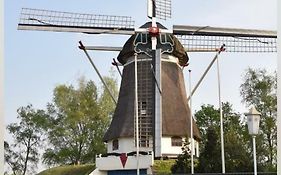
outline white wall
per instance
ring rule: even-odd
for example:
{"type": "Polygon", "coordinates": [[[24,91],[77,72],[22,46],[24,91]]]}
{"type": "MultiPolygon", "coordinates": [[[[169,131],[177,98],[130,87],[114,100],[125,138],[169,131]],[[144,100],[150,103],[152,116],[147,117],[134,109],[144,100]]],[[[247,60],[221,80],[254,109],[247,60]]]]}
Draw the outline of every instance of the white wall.
{"type": "Polygon", "coordinates": [[[177,157],[175,156],[182,153],[181,146],[172,146],[171,143],[171,137],[162,137],[162,142],[161,140],[162,148],[162,155],[176,155],[172,157],[177,157]]]}
{"type": "MultiPolygon", "coordinates": [[[[136,148],[134,144],[134,138],[120,138],[118,139],[119,143],[119,149],[117,150],[113,150],[112,147],[112,140],[110,141],[108,141],[107,148],[107,152],[110,153],[114,152],[117,153],[126,153],[134,151],[136,151],[136,148]]],[[[140,151],[153,151],[153,147],[149,148],[140,147],[140,151]]],[[[152,139],[150,142],[152,143],[152,139]]]]}
{"type": "MultiPolygon", "coordinates": [[[[182,149],[181,148],[183,147],[179,146],[172,146],[171,143],[171,137],[162,137],[162,155],[166,155],[164,154],[170,155],[172,154],[177,155],[182,153],[182,149]]],[[[198,158],[199,156],[199,143],[195,140],[194,139],[194,144],[193,155],[197,156],[198,158]]],[[[182,138],[183,143],[185,139],[186,138],[182,138]]],[[[189,145],[190,150],[191,149],[191,145],[189,145]]],[[[189,138],[189,142],[191,143],[191,141],[189,138]]]]}
{"type": "MultiPolygon", "coordinates": [[[[110,153],[114,152],[119,153],[126,153],[134,151],[136,151],[136,148],[134,144],[134,139],[132,138],[119,138],[119,149],[113,151],[112,148],[112,140],[110,141],[108,141],[107,148],[107,152],[110,153]]],[[[162,149],[161,148],[162,155],[166,156],[173,155],[172,157],[176,157],[177,155],[182,153],[181,146],[172,146],[171,143],[171,137],[162,137],[161,141],[162,149]]],[[[199,146],[198,142],[194,141],[194,155],[199,156],[199,146]]],[[[153,147],[149,148],[140,147],[140,151],[153,151],[153,147]]],[[[186,138],[183,138],[183,142],[184,140],[186,138]]],[[[152,144],[152,139],[151,142],[152,144]]]]}

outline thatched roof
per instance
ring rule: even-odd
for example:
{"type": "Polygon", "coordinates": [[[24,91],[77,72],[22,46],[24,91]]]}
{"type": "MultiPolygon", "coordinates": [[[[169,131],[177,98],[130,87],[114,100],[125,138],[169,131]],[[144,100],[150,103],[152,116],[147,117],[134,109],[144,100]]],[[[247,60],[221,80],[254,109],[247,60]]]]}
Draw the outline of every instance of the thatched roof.
{"type": "MultiPolygon", "coordinates": [[[[187,97],[185,89],[183,73],[177,63],[162,61],[162,135],[165,136],[182,136],[180,137],[190,136],[190,110],[188,104],[187,97]]],[[[124,66],[118,101],[111,124],[104,137],[104,141],[107,141],[124,137],[134,137],[134,64],[129,64],[124,66]]],[[[123,47],[123,49],[118,56],[118,61],[124,65],[134,56],[134,42],[136,35],[132,35],[127,41],[123,47]]],[[[181,66],[185,65],[188,61],[188,57],[183,47],[176,37],[170,34],[169,34],[174,43],[173,52],[169,54],[178,58],[181,66]]],[[[149,68],[145,69],[148,72],[138,72],[143,76],[145,74],[151,76],[149,81],[154,88],[154,80],[152,77],[152,73],[150,69],[151,60],[147,63],[137,62],[143,66],[149,66],[149,68]]],[[[194,133],[193,137],[197,140],[200,140],[200,134],[198,128],[194,121],[193,129],[194,133]]],[[[145,86],[145,88],[150,87],[147,91],[150,91],[154,99],[154,89],[149,86],[145,86]]],[[[144,54],[139,54],[138,59],[145,57],[150,58],[144,54]]],[[[143,28],[147,28],[152,24],[147,23],[141,27],[143,28]]],[[[165,29],[162,25],[158,23],[158,27],[165,29]]],[[[140,82],[141,85],[144,82],[140,82]]]]}
{"type": "MultiPolygon", "coordinates": [[[[175,63],[167,62],[162,62],[162,132],[163,136],[190,136],[190,112],[189,108],[186,94],[185,90],[183,73],[179,66],[175,63]]],[[[125,66],[123,70],[123,76],[120,89],[120,92],[116,109],[110,126],[104,137],[104,141],[108,141],[114,139],[122,137],[134,137],[134,64],[130,64],[125,66]]],[[[200,138],[200,132],[194,121],[194,138],[198,141],[200,138]]]]}

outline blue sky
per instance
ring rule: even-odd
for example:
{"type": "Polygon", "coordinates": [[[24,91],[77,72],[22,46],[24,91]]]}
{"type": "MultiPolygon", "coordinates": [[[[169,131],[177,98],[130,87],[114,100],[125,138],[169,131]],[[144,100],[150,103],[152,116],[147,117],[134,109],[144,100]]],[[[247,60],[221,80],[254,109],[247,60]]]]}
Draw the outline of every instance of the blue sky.
{"type": "MultiPolygon", "coordinates": [[[[17,31],[17,25],[20,11],[22,7],[56,10],[75,12],[99,14],[125,15],[132,16],[136,21],[136,26],[143,24],[146,20],[146,1],[120,1],[117,5],[115,0],[100,1],[86,0],[82,3],[75,0],[61,1],[47,0],[36,0],[20,1],[10,0],[5,2],[5,114],[7,123],[11,122],[16,116],[15,110],[20,106],[24,106],[30,103],[39,108],[44,107],[46,103],[51,100],[52,90],[57,84],[66,83],[74,83],[78,77],[84,75],[89,79],[95,80],[99,82],[95,73],[90,66],[82,52],[77,48],[79,39],[89,45],[103,45],[122,46],[127,37],[122,36],[89,35],[70,33],[40,32],[38,31],[17,31]]],[[[277,21],[276,8],[276,0],[247,0],[227,1],[213,0],[208,3],[203,0],[191,1],[173,0],[173,19],[166,22],[160,21],[165,25],[169,27],[174,24],[222,26],[226,27],[253,28],[275,30],[277,21]]],[[[274,71],[276,67],[276,59],[275,54],[236,54],[224,53],[221,55],[222,89],[223,101],[234,99],[229,96],[234,94],[235,98],[239,98],[236,91],[240,84],[242,71],[249,66],[254,67],[264,67],[274,71]],[[231,83],[227,82],[231,79],[231,83]]],[[[192,79],[194,85],[206,67],[209,63],[214,54],[198,53],[190,53],[190,69],[192,69],[193,75],[192,79]]],[[[211,71],[194,97],[195,106],[198,97],[198,104],[208,102],[212,96],[208,95],[212,88],[216,93],[216,88],[209,85],[215,85],[215,71],[211,71]]],[[[104,76],[109,73],[111,59],[117,56],[116,52],[110,53],[98,52],[90,52],[104,76]]]]}
{"type": "MultiPolygon", "coordinates": [[[[82,40],[85,45],[99,45],[122,46],[128,37],[120,36],[90,35],[70,33],[41,32],[37,31],[17,31],[17,24],[21,8],[25,7],[54,10],[95,14],[125,15],[133,17],[136,22],[136,26],[140,26],[147,21],[146,14],[146,0],[125,0],[121,1],[111,0],[104,1],[90,0],[85,0],[81,1],[75,0],[9,0],[5,2],[5,74],[4,86],[5,94],[4,100],[5,106],[5,123],[15,122],[17,114],[15,110],[21,106],[25,106],[30,103],[36,108],[45,108],[47,102],[52,101],[52,92],[55,86],[59,84],[74,84],[79,77],[83,75],[88,79],[93,79],[98,85],[100,83],[96,74],[88,62],[83,52],[78,49],[78,41],[82,40]]],[[[172,19],[167,21],[159,21],[169,28],[173,24],[208,26],[214,26],[276,30],[277,26],[277,0],[237,0],[233,1],[219,0],[192,0],[173,0],[172,19]]],[[[277,61],[276,54],[254,54],[222,53],[220,57],[220,63],[222,83],[222,101],[229,101],[237,111],[243,113],[247,110],[241,102],[239,94],[239,87],[242,82],[241,75],[247,67],[265,68],[273,72],[277,66],[277,61]]],[[[200,105],[209,103],[217,106],[218,102],[216,72],[214,66],[200,87],[193,97],[193,109],[198,110],[200,105]]],[[[190,53],[190,69],[192,69],[192,82],[194,86],[211,60],[215,53],[190,53]]],[[[109,53],[95,51],[90,53],[93,57],[98,67],[103,75],[107,75],[111,66],[111,60],[119,54],[115,52],[109,53]]],[[[183,74],[188,77],[187,68],[183,74]]],[[[188,87],[187,80],[186,78],[186,87],[188,87]]]]}
{"type": "MultiPolygon", "coordinates": [[[[22,7],[97,14],[125,15],[132,16],[136,22],[136,26],[140,26],[147,20],[146,15],[146,1],[117,1],[111,0],[103,1],[83,0],[83,2],[75,0],[62,1],[48,0],[32,0],[20,1],[10,0],[5,2],[5,109],[6,123],[12,122],[16,117],[16,109],[29,103],[33,104],[36,108],[44,108],[47,102],[51,101],[52,91],[55,86],[62,83],[75,83],[78,77],[84,75],[86,78],[95,80],[99,84],[97,76],[87,61],[83,52],[77,48],[79,39],[87,45],[103,45],[122,46],[128,36],[88,35],[72,33],[64,33],[33,31],[17,31],[17,25],[20,12],[22,7]]],[[[272,30],[276,30],[277,14],[276,0],[239,0],[233,1],[213,0],[207,2],[203,0],[192,1],[174,0],[172,12],[173,18],[167,21],[160,21],[165,25],[169,27],[173,24],[198,25],[204,26],[208,25],[213,26],[266,29],[272,30]]],[[[238,88],[241,83],[241,75],[247,66],[267,68],[271,71],[276,69],[276,54],[237,54],[223,53],[220,57],[221,61],[222,87],[222,93],[223,101],[229,101],[234,104],[236,108],[241,109],[239,98],[238,88]]],[[[194,104],[194,109],[198,109],[199,104],[208,103],[217,104],[217,96],[215,71],[214,67],[210,72],[196,93],[193,100],[194,104]]],[[[214,53],[190,53],[190,68],[193,72],[192,76],[193,84],[195,84],[214,55],[214,53]]],[[[91,53],[99,68],[103,75],[107,75],[110,68],[111,59],[117,56],[116,52],[108,53],[95,51],[91,53]]],[[[185,75],[187,78],[187,71],[185,75]]]]}

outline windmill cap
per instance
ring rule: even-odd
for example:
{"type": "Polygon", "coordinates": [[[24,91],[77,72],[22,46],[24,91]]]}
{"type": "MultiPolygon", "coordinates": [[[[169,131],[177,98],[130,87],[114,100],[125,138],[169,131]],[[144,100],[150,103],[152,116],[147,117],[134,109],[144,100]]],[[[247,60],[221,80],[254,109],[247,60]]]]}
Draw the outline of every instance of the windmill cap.
{"type": "MultiPolygon", "coordinates": [[[[129,58],[135,55],[134,45],[135,37],[138,35],[134,34],[127,40],[119,54],[117,58],[120,63],[124,65],[125,64],[126,64],[129,58]]],[[[173,50],[172,54],[171,52],[170,54],[178,58],[179,60],[179,64],[182,66],[186,66],[189,59],[187,54],[183,46],[180,42],[173,34],[166,34],[169,35],[171,37],[174,43],[173,50]]],[[[151,22],[148,22],[143,25],[139,28],[147,28],[151,27],[151,22]]],[[[161,29],[167,29],[162,24],[158,23],[157,22],[157,27],[159,27],[161,29]]]]}
{"type": "Polygon", "coordinates": [[[257,111],[257,109],[253,106],[252,106],[247,114],[246,112],[245,114],[246,116],[251,115],[261,115],[261,113],[257,111]]]}

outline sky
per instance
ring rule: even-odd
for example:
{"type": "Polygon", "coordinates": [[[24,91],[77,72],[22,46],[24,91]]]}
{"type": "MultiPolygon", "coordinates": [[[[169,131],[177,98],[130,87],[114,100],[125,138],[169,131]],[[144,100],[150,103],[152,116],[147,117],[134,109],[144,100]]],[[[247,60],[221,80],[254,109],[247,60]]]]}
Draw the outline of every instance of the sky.
{"type": "MultiPolygon", "coordinates": [[[[132,16],[137,27],[148,21],[146,14],[146,0],[124,0],[120,1],[112,0],[103,1],[91,0],[85,0],[81,1],[75,0],[6,0],[4,3],[5,9],[4,23],[5,41],[4,45],[5,53],[4,87],[5,123],[16,122],[17,115],[16,111],[19,107],[31,104],[36,108],[45,109],[47,102],[52,102],[52,92],[55,87],[60,84],[75,84],[79,77],[84,76],[89,80],[95,81],[97,85],[101,84],[96,73],[92,68],[83,52],[78,49],[78,41],[81,40],[86,45],[122,46],[129,36],[123,36],[91,35],[72,33],[47,32],[37,31],[21,31],[17,30],[17,25],[22,7],[93,14],[116,15],[121,15],[132,16]]],[[[188,0],[172,0],[172,19],[165,21],[159,21],[164,25],[171,29],[172,24],[183,25],[209,26],[218,27],[248,28],[274,30],[277,30],[277,0],[237,0],[233,1],[217,0],[198,0],[194,1],[188,0]]],[[[257,54],[251,53],[247,54],[243,53],[222,53],[219,57],[220,61],[222,101],[231,103],[236,111],[241,113],[248,112],[246,106],[241,102],[241,98],[239,92],[239,87],[243,81],[242,76],[245,71],[248,67],[257,68],[264,68],[271,72],[275,71],[277,67],[277,62],[276,53],[257,54]]],[[[212,104],[218,107],[218,95],[216,73],[215,65],[210,71],[194,95],[192,101],[192,108],[194,112],[200,109],[201,104],[212,104]]],[[[189,68],[184,70],[186,88],[188,88],[188,69],[192,69],[192,85],[195,85],[216,53],[189,53],[190,62],[189,68]]],[[[117,58],[118,52],[111,52],[89,51],[92,57],[102,75],[109,75],[112,58],[117,58]]],[[[10,139],[7,135],[5,139],[10,139]]]]}

